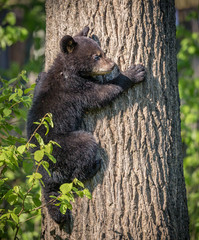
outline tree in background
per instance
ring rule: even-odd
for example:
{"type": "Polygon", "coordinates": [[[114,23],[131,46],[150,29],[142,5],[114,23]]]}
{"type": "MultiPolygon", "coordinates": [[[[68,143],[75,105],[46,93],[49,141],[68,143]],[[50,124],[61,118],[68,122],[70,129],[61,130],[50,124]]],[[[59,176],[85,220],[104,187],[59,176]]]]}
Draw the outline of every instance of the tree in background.
{"type": "MultiPolygon", "coordinates": [[[[195,240],[199,238],[199,193],[198,189],[199,183],[199,119],[199,76],[194,71],[193,60],[198,63],[199,57],[199,32],[190,32],[190,26],[188,29],[184,26],[189,26],[190,22],[195,20],[197,22],[199,16],[198,15],[197,11],[191,11],[187,16],[185,22],[177,28],[177,36],[179,40],[180,44],[178,55],[179,88],[180,92],[181,103],[182,137],[184,153],[184,168],[186,184],[187,187],[188,205],[190,220],[190,233],[191,239],[195,240]]],[[[195,70],[197,70],[198,66],[197,64],[195,70]]]]}
{"type": "Polygon", "coordinates": [[[42,235],[44,239],[53,239],[57,238],[66,239],[189,239],[186,195],[182,163],[182,151],[180,131],[180,119],[176,57],[175,26],[175,12],[174,1],[142,1],[138,0],[134,1],[66,1],[62,0],[58,1],[46,0],[47,23],[46,30],[46,70],[50,67],[59,49],[59,41],[64,34],[75,34],[88,23],[91,30],[90,34],[94,33],[99,37],[102,47],[111,58],[124,70],[133,63],[143,63],[147,70],[147,78],[146,82],[130,90],[111,105],[101,110],[94,111],[85,116],[83,127],[88,131],[93,132],[101,147],[100,153],[103,159],[103,165],[101,170],[87,185],[92,192],[93,200],[79,199],[73,207],[73,218],[69,226],[60,226],[53,222],[45,208],[43,212],[42,235]],[[71,233],[65,232],[67,228],[71,228],[71,233]]]}
{"type": "Polygon", "coordinates": [[[3,0],[0,3],[0,20],[1,24],[0,29],[0,49],[2,49],[0,52],[0,74],[7,78],[11,78],[16,76],[22,69],[28,72],[33,72],[37,73],[41,72],[44,60],[44,57],[42,49],[44,48],[45,12],[44,0],[31,0],[23,1],[17,0],[13,1],[3,0]]]}
{"type": "MultiPolygon", "coordinates": [[[[26,179],[26,175],[31,175],[34,171],[33,161],[30,159],[30,155],[22,155],[16,151],[18,146],[21,150],[20,145],[27,143],[24,131],[26,120],[27,111],[31,103],[31,91],[33,87],[28,90],[27,77],[24,71],[20,71],[25,68],[29,75],[33,72],[41,72],[44,57],[37,53],[37,57],[33,56],[32,49],[39,51],[42,47],[44,41],[44,37],[41,33],[45,28],[45,22],[44,1],[31,0],[21,4],[20,1],[12,1],[2,0],[0,3],[0,19],[1,23],[0,30],[0,84],[0,202],[1,206],[0,215],[0,239],[14,239],[16,233],[16,229],[21,204],[19,196],[23,190],[23,196],[28,201],[24,201],[26,211],[28,207],[31,209],[39,206],[40,202],[40,188],[39,184],[35,184],[29,197],[24,190],[31,186],[26,179]],[[9,220],[5,224],[5,219],[9,220]],[[7,81],[2,78],[6,77],[7,81]],[[8,214],[5,218],[4,214],[8,214]]],[[[21,215],[23,224],[18,232],[20,239],[38,239],[40,235],[40,215],[38,210],[35,217],[28,220],[28,215],[21,215]]]]}

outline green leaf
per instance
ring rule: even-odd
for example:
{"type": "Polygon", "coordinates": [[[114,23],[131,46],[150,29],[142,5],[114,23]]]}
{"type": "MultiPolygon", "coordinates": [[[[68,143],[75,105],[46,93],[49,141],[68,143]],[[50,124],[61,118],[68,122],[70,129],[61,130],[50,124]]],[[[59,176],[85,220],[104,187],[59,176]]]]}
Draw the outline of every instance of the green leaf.
{"type": "Polygon", "coordinates": [[[80,187],[84,188],[84,184],[76,178],[73,180],[73,181],[75,185],[79,185],[80,187]]]}
{"type": "Polygon", "coordinates": [[[14,232],[16,228],[16,223],[12,220],[7,220],[6,222],[8,226],[9,224],[9,228],[10,226],[14,232]]]}
{"type": "Polygon", "coordinates": [[[76,187],[72,187],[72,189],[74,192],[78,192],[79,191],[76,187]]]}
{"type": "Polygon", "coordinates": [[[36,206],[37,207],[41,206],[41,204],[40,195],[38,194],[37,193],[35,197],[34,195],[32,199],[33,201],[36,206]]]}
{"type": "Polygon", "coordinates": [[[8,190],[6,194],[1,198],[3,199],[7,199],[12,193],[13,195],[13,192],[11,188],[10,190],[8,190]]]}
{"type": "Polygon", "coordinates": [[[23,163],[23,168],[26,174],[30,174],[32,172],[33,166],[33,161],[28,160],[24,160],[23,163]]]}
{"type": "Polygon", "coordinates": [[[11,205],[12,205],[16,202],[18,198],[16,194],[11,194],[7,199],[8,203],[11,205]]]}
{"type": "Polygon", "coordinates": [[[64,194],[68,193],[72,190],[73,184],[74,183],[65,183],[66,184],[62,184],[60,187],[60,191],[64,194]]]}
{"type": "Polygon", "coordinates": [[[83,191],[84,195],[89,199],[92,199],[92,196],[90,192],[86,187],[83,191]]]}
{"type": "Polygon", "coordinates": [[[16,22],[16,18],[14,13],[12,12],[10,12],[6,14],[6,16],[3,21],[3,24],[6,24],[7,23],[13,26],[13,24],[14,26],[16,22]]]}
{"type": "Polygon", "coordinates": [[[27,143],[29,144],[27,144],[27,149],[32,148],[38,147],[34,144],[27,143]]]}
{"type": "Polygon", "coordinates": [[[71,193],[66,193],[68,194],[61,194],[58,198],[59,201],[65,203],[67,203],[74,199],[75,198],[71,195],[69,194],[71,193]]]}
{"type": "Polygon", "coordinates": [[[38,162],[42,160],[44,156],[44,149],[40,149],[42,150],[38,150],[34,152],[34,159],[38,162]]]}
{"type": "Polygon", "coordinates": [[[44,148],[45,152],[45,153],[52,154],[53,148],[52,144],[51,143],[47,143],[49,144],[45,145],[45,150],[44,148]]]}
{"type": "Polygon", "coordinates": [[[34,124],[39,125],[40,125],[40,122],[34,122],[34,124]]]}
{"type": "Polygon", "coordinates": [[[23,154],[26,148],[26,145],[22,145],[18,147],[17,150],[20,154],[23,154]]]}
{"type": "Polygon", "coordinates": [[[42,180],[41,178],[40,180],[39,180],[42,186],[45,187],[45,185],[43,181],[42,180]]]}
{"type": "Polygon", "coordinates": [[[20,96],[20,98],[23,94],[23,90],[22,89],[18,89],[18,96],[20,96]]]}
{"type": "Polygon", "coordinates": [[[18,101],[17,97],[16,99],[17,93],[13,93],[11,96],[10,94],[9,101],[13,100],[18,101]]]}
{"type": "Polygon", "coordinates": [[[47,118],[46,116],[45,119],[53,129],[54,125],[52,119],[52,114],[48,114],[47,118]]]}
{"type": "MultiPolygon", "coordinates": [[[[27,38],[28,34],[28,33],[27,29],[20,27],[20,29],[21,41],[25,40],[27,38]]],[[[26,76],[22,78],[24,79],[22,80],[25,80],[27,83],[29,80],[26,76]]]]}
{"type": "Polygon", "coordinates": [[[56,145],[61,148],[61,147],[57,142],[50,140],[49,142],[53,144],[54,145],[56,145]]]}
{"type": "Polygon", "coordinates": [[[76,191],[76,193],[78,196],[82,198],[84,195],[85,194],[81,191],[76,191]]]}
{"type": "Polygon", "coordinates": [[[45,135],[47,135],[49,131],[49,127],[48,123],[44,121],[43,123],[44,127],[45,125],[46,131],[45,135]]]}
{"type": "MultiPolygon", "coordinates": [[[[24,202],[24,206],[25,210],[24,208],[25,211],[29,211],[34,208],[34,203],[32,202],[34,201],[29,201],[28,200],[24,202]]],[[[31,200],[33,199],[31,197],[31,199],[31,200]]],[[[30,197],[30,196],[29,195],[29,197],[30,197]]],[[[30,200],[30,199],[29,199],[29,200],[30,200]]]]}
{"type": "Polygon", "coordinates": [[[45,153],[45,155],[47,155],[50,160],[54,163],[56,163],[56,159],[50,154],[49,153],[45,153]]]}
{"type": "Polygon", "coordinates": [[[50,198],[57,199],[57,197],[56,196],[50,195],[50,198]]]}
{"type": "Polygon", "coordinates": [[[66,201],[65,204],[66,204],[68,209],[71,210],[72,210],[72,207],[71,203],[66,201]]]}
{"type": "Polygon", "coordinates": [[[65,214],[68,208],[66,204],[61,204],[60,208],[60,212],[63,214],[65,214]]]}
{"type": "Polygon", "coordinates": [[[4,179],[0,179],[0,186],[4,184],[6,180],[7,182],[8,178],[2,178],[4,179]]]}
{"type": "Polygon", "coordinates": [[[18,77],[14,78],[8,81],[8,85],[9,85],[16,81],[18,78],[16,78],[18,77]]]}
{"type": "Polygon", "coordinates": [[[20,187],[18,186],[14,186],[13,189],[15,193],[19,193],[20,187]]]}
{"type": "Polygon", "coordinates": [[[33,174],[35,179],[41,179],[42,177],[43,176],[39,173],[35,173],[33,174]]]}
{"type": "Polygon", "coordinates": [[[33,182],[34,178],[33,174],[32,175],[28,175],[25,177],[29,178],[29,181],[28,179],[29,183],[33,182]]]}
{"type": "MultiPolygon", "coordinates": [[[[28,82],[29,80],[26,75],[26,70],[23,70],[20,75],[25,82],[28,82]]],[[[25,35],[24,36],[26,35],[27,31],[25,28],[20,28],[21,32],[23,31],[25,35]]]]}
{"type": "Polygon", "coordinates": [[[35,137],[40,145],[40,146],[44,146],[44,142],[41,136],[37,133],[35,133],[35,137]]]}
{"type": "Polygon", "coordinates": [[[8,213],[1,215],[0,218],[1,219],[5,218],[9,219],[10,217],[10,213],[8,213]]]}
{"type": "Polygon", "coordinates": [[[49,168],[49,163],[46,161],[42,161],[42,165],[47,172],[50,177],[51,177],[51,174],[48,168],[49,168]]]}
{"type": "Polygon", "coordinates": [[[3,111],[5,117],[9,116],[12,112],[12,110],[8,108],[5,108],[3,111]]]}
{"type": "Polygon", "coordinates": [[[31,87],[24,90],[24,94],[26,94],[33,90],[34,90],[35,86],[36,86],[36,84],[32,84],[31,87]]]}
{"type": "Polygon", "coordinates": [[[17,223],[19,222],[19,220],[18,216],[14,213],[12,211],[11,215],[12,219],[17,223]]]}
{"type": "Polygon", "coordinates": [[[19,214],[21,210],[21,206],[18,206],[14,208],[13,211],[17,216],[19,214]]]}

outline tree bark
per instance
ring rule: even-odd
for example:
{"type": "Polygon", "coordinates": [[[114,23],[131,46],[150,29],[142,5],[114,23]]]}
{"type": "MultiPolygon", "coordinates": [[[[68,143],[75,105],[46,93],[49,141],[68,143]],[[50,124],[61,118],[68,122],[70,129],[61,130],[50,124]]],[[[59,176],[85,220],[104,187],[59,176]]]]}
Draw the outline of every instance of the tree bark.
{"type": "Polygon", "coordinates": [[[124,70],[134,63],[142,63],[147,69],[147,78],[145,82],[137,85],[104,109],[89,112],[85,115],[82,128],[93,133],[99,143],[101,156],[103,160],[103,164],[99,173],[90,181],[85,184],[92,192],[93,199],[89,201],[85,198],[77,200],[73,205],[72,218],[70,226],[56,224],[49,216],[46,209],[43,210],[42,237],[46,239],[83,239],[87,240],[112,239],[172,239],[189,239],[187,206],[182,157],[180,129],[180,115],[176,59],[175,20],[175,11],[174,0],[136,0],[132,1],[124,0],[83,1],[73,0],[46,0],[47,23],[46,28],[46,69],[48,69],[59,50],[59,41],[64,34],[75,35],[87,24],[90,28],[90,34],[98,35],[103,51],[124,70]],[[72,233],[68,233],[70,228],[72,233]]]}

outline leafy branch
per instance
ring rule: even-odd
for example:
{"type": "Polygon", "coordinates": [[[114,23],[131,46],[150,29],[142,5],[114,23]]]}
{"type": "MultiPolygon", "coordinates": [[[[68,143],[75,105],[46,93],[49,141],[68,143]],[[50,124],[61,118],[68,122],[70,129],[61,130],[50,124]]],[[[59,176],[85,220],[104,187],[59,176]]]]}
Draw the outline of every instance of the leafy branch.
{"type": "Polygon", "coordinates": [[[53,198],[44,204],[41,204],[39,189],[39,182],[44,185],[42,180],[42,176],[39,172],[39,167],[42,165],[51,178],[51,173],[49,169],[49,161],[52,161],[55,165],[56,161],[52,154],[54,145],[61,146],[52,140],[45,144],[43,139],[38,133],[41,126],[46,127],[46,136],[51,128],[53,128],[52,114],[46,113],[44,117],[35,123],[37,126],[28,141],[22,137],[22,133],[18,127],[14,125],[13,119],[26,120],[23,117],[22,107],[28,108],[30,106],[32,97],[31,92],[34,88],[34,84],[30,88],[26,88],[23,84],[24,80],[27,82],[28,80],[23,71],[18,77],[9,81],[1,80],[0,112],[0,133],[2,136],[0,146],[0,170],[1,174],[0,181],[0,203],[2,206],[0,210],[0,218],[1,222],[0,227],[0,237],[5,238],[7,229],[14,232],[13,233],[14,240],[20,239],[17,237],[20,234],[25,223],[40,215],[40,210],[50,204],[54,204],[60,206],[60,210],[64,215],[67,209],[72,209],[72,202],[75,202],[75,196],[84,197],[91,199],[91,195],[88,189],[84,188],[84,184],[76,179],[74,179],[72,183],[66,183],[60,186],[60,191],[58,192],[58,196],[50,196],[53,198]],[[25,171],[27,180],[25,184],[16,185],[17,172],[21,176],[25,171]],[[28,151],[31,147],[36,149],[32,154],[28,151]],[[34,171],[33,170],[34,166],[32,158],[33,156],[36,167],[34,171]],[[10,179],[10,175],[14,176],[13,180],[10,179]],[[47,156],[47,160],[43,157],[47,156]],[[27,189],[26,185],[30,186],[27,189]]]}

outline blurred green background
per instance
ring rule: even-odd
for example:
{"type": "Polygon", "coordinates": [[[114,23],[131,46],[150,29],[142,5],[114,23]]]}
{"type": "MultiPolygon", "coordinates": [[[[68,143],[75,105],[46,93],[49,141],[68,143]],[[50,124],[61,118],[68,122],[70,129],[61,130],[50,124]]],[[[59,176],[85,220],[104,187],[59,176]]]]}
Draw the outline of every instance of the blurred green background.
{"type": "MultiPolygon", "coordinates": [[[[186,183],[190,221],[190,234],[192,240],[199,240],[199,10],[197,1],[192,1],[176,0],[177,51],[178,65],[179,87],[181,102],[181,121],[183,149],[184,171],[186,183]]],[[[22,70],[26,70],[31,83],[34,83],[37,76],[44,68],[45,29],[45,0],[0,0],[0,76],[5,79],[14,79],[22,70]]],[[[40,215],[22,225],[21,239],[25,240],[36,239],[40,239],[40,215]]],[[[26,184],[25,179],[25,175],[29,171],[31,172],[33,166],[30,165],[27,171],[14,172],[10,171],[8,174],[10,181],[10,185],[17,181],[22,186],[26,184]]],[[[23,128],[25,124],[27,109],[21,110],[22,118],[17,124],[23,128]]],[[[8,228],[6,239],[12,239],[12,231],[8,228]]],[[[39,191],[39,186],[35,186],[34,190],[36,195],[39,191]]],[[[24,130],[21,135],[26,135],[24,130]]],[[[0,147],[2,142],[0,139],[0,147]]]]}

